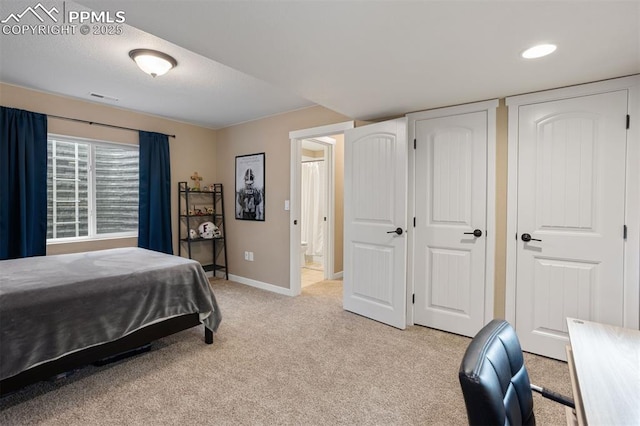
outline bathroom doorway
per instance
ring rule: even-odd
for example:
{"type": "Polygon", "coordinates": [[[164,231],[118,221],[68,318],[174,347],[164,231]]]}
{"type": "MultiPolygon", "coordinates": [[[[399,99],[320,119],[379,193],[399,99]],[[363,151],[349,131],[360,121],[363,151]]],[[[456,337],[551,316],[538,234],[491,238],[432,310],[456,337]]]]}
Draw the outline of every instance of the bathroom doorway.
{"type": "Polygon", "coordinates": [[[352,121],[289,132],[291,147],[291,175],[290,200],[285,200],[285,210],[290,210],[290,295],[295,296],[301,294],[303,285],[303,272],[309,277],[305,285],[325,280],[337,280],[342,278],[343,260],[343,181],[344,131],[355,127],[352,121]],[[303,239],[301,222],[305,221],[302,215],[302,173],[303,159],[307,161],[323,159],[325,190],[324,214],[314,213],[315,209],[309,209],[309,214],[314,215],[320,219],[320,227],[317,221],[306,221],[323,230],[321,246],[316,242],[311,249],[309,243],[312,237],[308,236],[303,239]],[[314,144],[321,145],[322,149],[314,144]]]}
{"type": "Polygon", "coordinates": [[[326,258],[325,254],[328,241],[327,228],[328,182],[326,169],[328,149],[324,143],[335,144],[335,140],[329,137],[320,137],[319,140],[313,139],[302,139],[301,166],[301,184],[300,201],[301,205],[300,218],[301,242],[301,288],[326,280],[328,274],[325,272],[326,258]]]}

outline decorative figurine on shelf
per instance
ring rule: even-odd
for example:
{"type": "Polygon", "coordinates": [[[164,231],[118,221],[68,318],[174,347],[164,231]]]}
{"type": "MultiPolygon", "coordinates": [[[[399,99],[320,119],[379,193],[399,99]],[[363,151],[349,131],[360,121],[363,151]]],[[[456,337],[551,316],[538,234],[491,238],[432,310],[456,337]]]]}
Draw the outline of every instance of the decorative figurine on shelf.
{"type": "Polygon", "coordinates": [[[199,234],[201,238],[208,239],[219,238],[221,237],[221,233],[219,229],[216,225],[209,221],[199,224],[199,234]]]}
{"type": "Polygon", "coordinates": [[[198,172],[194,172],[194,175],[193,175],[189,178],[194,181],[194,185],[192,189],[194,191],[200,191],[200,181],[204,180],[203,179],[202,177],[198,175],[198,172]]]}
{"type": "Polygon", "coordinates": [[[190,229],[189,232],[189,239],[196,239],[198,238],[198,234],[195,229],[190,229]]]}
{"type": "Polygon", "coordinates": [[[207,207],[206,210],[207,214],[211,215],[212,213],[213,215],[214,211],[213,207],[207,207]]]}

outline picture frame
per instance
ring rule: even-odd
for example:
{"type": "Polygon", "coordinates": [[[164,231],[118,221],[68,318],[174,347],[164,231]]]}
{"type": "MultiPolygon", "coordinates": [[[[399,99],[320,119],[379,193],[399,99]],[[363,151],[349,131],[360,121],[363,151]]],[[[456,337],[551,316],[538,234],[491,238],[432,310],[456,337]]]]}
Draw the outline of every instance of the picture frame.
{"type": "Polygon", "coordinates": [[[265,153],[259,153],[255,154],[245,155],[235,157],[235,218],[238,220],[261,221],[265,221],[265,153]]]}

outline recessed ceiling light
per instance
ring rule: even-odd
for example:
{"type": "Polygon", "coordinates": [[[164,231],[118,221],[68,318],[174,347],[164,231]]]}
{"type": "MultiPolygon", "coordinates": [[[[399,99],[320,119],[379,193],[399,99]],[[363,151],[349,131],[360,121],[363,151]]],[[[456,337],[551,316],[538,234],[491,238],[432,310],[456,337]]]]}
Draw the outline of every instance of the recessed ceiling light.
{"type": "Polygon", "coordinates": [[[541,44],[532,47],[524,51],[521,55],[524,59],[530,59],[539,58],[548,55],[552,53],[556,50],[557,46],[553,44],[541,44]]]}

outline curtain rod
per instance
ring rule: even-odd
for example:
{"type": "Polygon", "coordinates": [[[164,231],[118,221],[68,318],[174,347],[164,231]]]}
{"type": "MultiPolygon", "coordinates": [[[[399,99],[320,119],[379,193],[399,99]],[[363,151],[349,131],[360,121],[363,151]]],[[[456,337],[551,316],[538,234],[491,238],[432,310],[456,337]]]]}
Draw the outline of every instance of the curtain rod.
{"type": "MultiPolygon", "coordinates": [[[[48,117],[67,120],[72,121],[87,123],[90,125],[97,125],[125,130],[133,131],[137,132],[141,130],[132,128],[114,125],[85,120],[79,119],[60,116],[54,115],[48,115],[48,117]]],[[[165,135],[173,138],[177,137],[174,135],[165,135]]]]}

